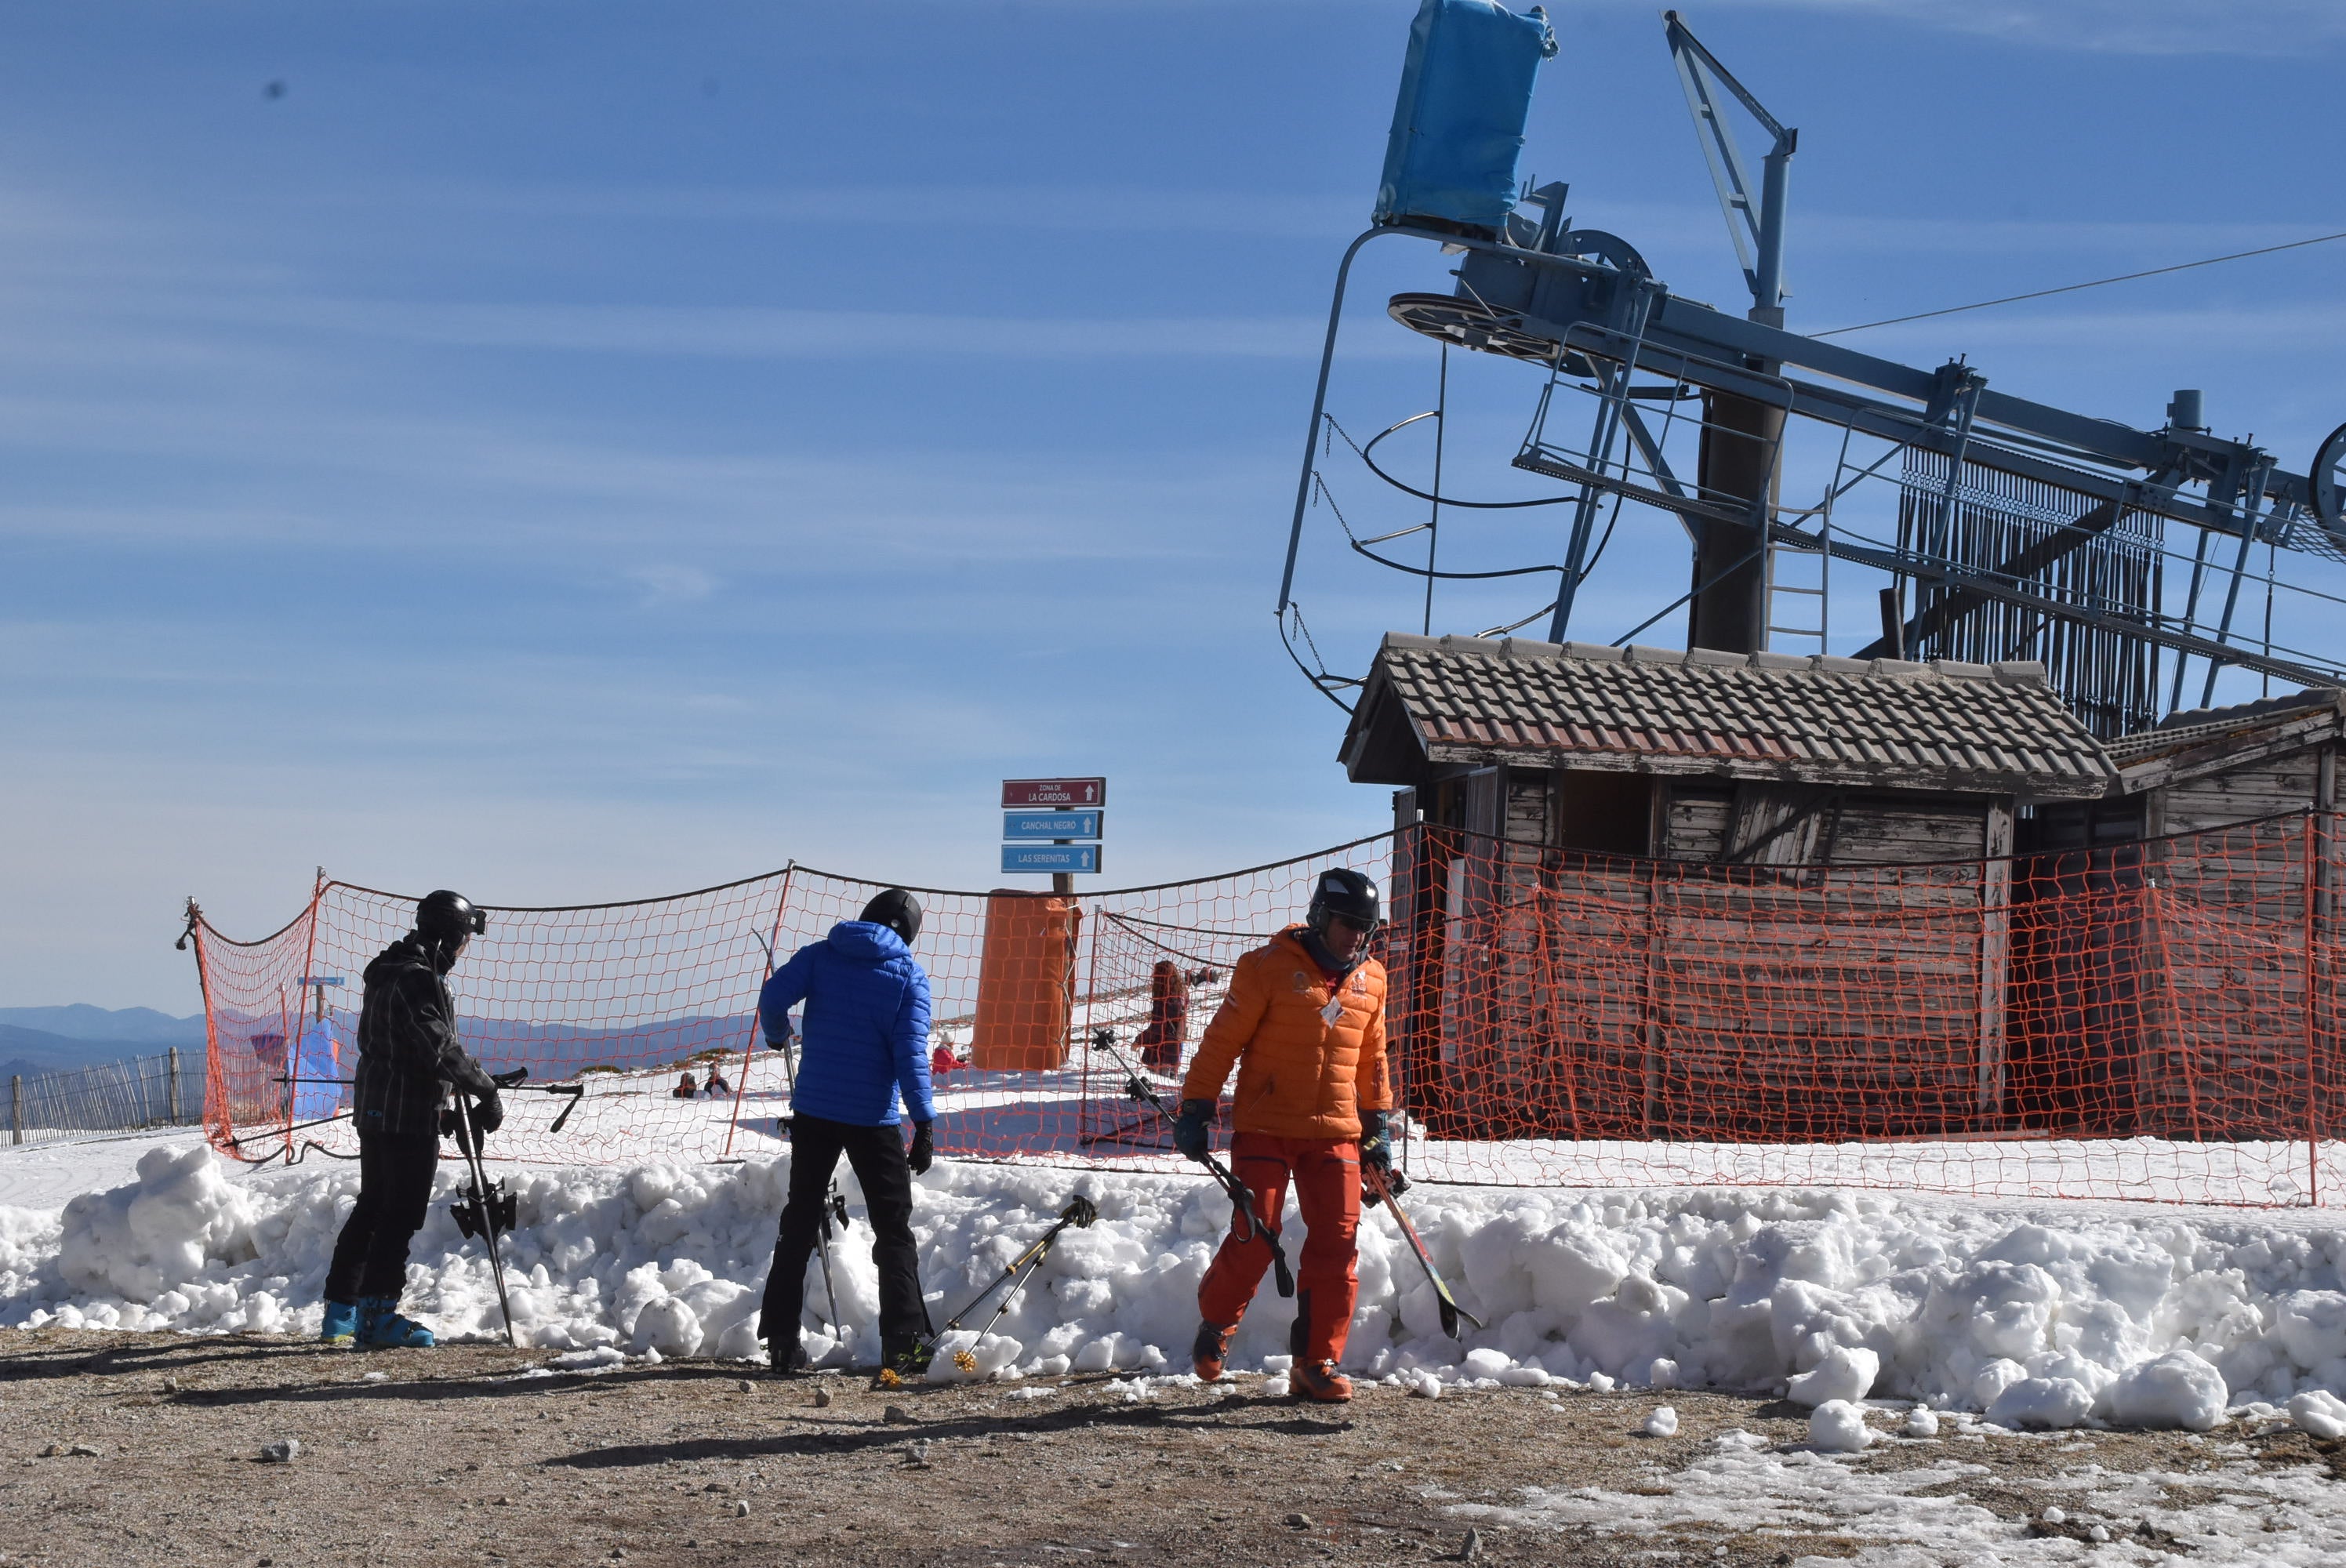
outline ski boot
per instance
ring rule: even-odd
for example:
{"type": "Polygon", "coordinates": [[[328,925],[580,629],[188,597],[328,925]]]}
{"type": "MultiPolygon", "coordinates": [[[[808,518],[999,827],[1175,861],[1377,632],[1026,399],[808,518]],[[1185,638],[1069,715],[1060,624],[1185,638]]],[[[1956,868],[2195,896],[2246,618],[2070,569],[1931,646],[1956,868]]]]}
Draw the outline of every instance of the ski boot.
{"type": "Polygon", "coordinates": [[[1310,1362],[1299,1360],[1290,1370],[1290,1397],[1322,1403],[1348,1403],[1352,1399],[1352,1386],[1332,1359],[1310,1362]]]}
{"type": "Polygon", "coordinates": [[[376,1298],[359,1303],[360,1319],[356,1333],[357,1342],[371,1348],[434,1349],[438,1341],[431,1330],[398,1313],[396,1298],[376,1298]]]}
{"type": "Polygon", "coordinates": [[[1229,1344],[1237,1330],[1237,1325],[1220,1326],[1201,1320],[1192,1347],[1193,1370],[1202,1382],[1214,1383],[1221,1380],[1229,1344]]]}
{"type": "Polygon", "coordinates": [[[360,1322],[360,1308],[356,1304],[328,1299],[324,1302],[320,1339],[321,1342],[332,1345],[348,1345],[353,1341],[360,1322]]]}

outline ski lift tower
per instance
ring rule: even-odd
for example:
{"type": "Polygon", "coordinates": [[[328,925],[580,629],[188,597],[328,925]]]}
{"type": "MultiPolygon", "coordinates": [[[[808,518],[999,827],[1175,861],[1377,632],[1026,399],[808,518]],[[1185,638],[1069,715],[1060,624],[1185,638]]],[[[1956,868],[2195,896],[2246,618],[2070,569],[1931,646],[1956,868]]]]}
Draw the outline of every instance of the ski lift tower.
{"type": "Polygon", "coordinates": [[[2338,657],[2275,640],[2273,594],[2313,591],[2267,574],[2263,635],[2246,634],[2239,617],[2255,545],[2346,564],[2346,425],[2321,443],[2303,474],[2252,443],[2214,434],[2195,390],[2175,392],[2161,427],[2147,430],[2012,395],[1964,357],[1924,370],[1787,330],[1784,284],[1790,172],[1798,140],[1672,11],[1664,15],[1667,40],[1752,299],[1739,315],[1673,293],[1627,239],[1570,219],[1566,184],[1520,189],[1515,169],[1538,67],[1557,47],[1541,10],[1515,15],[1493,0],[1424,0],[1413,23],[1374,217],[1340,264],[1279,597],[1282,638],[1315,686],[1341,706],[1358,681],[1304,660],[1295,578],[1308,511],[1339,477],[1320,464],[1331,377],[1352,261],[1371,239],[1414,239],[1454,257],[1454,289],[1393,295],[1388,315],[1443,345],[1521,362],[1541,378],[1514,466],[1566,486],[1532,501],[1479,501],[1406,484],[1377,461],[1377,444],[1424,415],[1410,415],[1355,449],[1372,477],[1436,508],[1563,508],[1562,559],[1494,570],[1406,565],[1376,548],[1411,528],[1350,544],[1354,552],[1426,583],[1465,578],[1554,578],[1556,596],[1515,626],[1545,618],[1551,643],[1579,634],[1575,603],[1594,565],[1590,545],[1604,506],[1637,505],[1678,520],[1689,540],[1690,587],[1618,642],[1685,608],[1688,646],[1744,654],[1769,650],[1771,634],[1825,641],[1827,567],[1837,562],[1882,574],[1880,633],[1856,657],[1990,662],[2035,658],[2080,721],[2104,738],[2146,728],[2189,698],[2207,704],[2228,667],[2309,686],[2346,686],[2338,657]],[[1739,109],[1768,139],[1756,182],[1730,120],[1739,109]],[[1797,557],[1816,563],[1815,587],[1780,581],[1777,570],[1797,557]],[[1786,452],[1806,441],[1798,472],[1810,492],[1788,497],[1786,452]],[[1814,595],[1814,626],[1770,601],[1814,595]]]}

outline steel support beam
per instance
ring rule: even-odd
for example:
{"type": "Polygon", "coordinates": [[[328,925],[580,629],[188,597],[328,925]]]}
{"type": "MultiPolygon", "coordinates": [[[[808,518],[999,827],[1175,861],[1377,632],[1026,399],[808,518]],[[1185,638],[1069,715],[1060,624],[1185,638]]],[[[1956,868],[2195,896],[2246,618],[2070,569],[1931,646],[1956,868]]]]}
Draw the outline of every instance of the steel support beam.
{"type": "Polygon", "coordinates": [[[1774,544],[1814,552],[1823,547],[1836,558],[1933,583],[1952,591],[1968,591],[2075,625],[2118,632],[2176,651],[2226,662],[2313,687],[2346,685],[2346,669],[2324,669],[2266,655],[2121,615],[2057,601],[2030,591],[1902,552],[1861,545],[1837,537],[1830,541],[1780,524],[1770,531],[1774,544]]]}

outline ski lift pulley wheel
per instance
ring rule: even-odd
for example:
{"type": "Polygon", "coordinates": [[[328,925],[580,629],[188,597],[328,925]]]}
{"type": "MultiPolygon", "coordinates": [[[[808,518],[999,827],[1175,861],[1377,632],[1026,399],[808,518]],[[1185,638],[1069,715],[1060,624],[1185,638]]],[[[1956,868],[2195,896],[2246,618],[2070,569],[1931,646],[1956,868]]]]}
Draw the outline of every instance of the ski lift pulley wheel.
{"type": "MultiPolygon", "coordinates": [[[[1555,364],[1559,346],[1555,340],[1524,331],[1520,315],[1446,294],[1403,292],[1390,298],[1387,313],[1396,321],[1413,331],[1436,340],[1545,366],[1555,364]]],[[[1593,376],[1593,367],[1579,352],[1567,352],[1560,367],[1565,374],[1578,377],[1593,376]]]]}
{"type": "Polygon", "coordinates": [[[2324,439],[2318,448],[2309,472],[2315,511],[2322,525],[2335,532],[2346,527],[2346,425],[2341,425],[2324,439]]]}

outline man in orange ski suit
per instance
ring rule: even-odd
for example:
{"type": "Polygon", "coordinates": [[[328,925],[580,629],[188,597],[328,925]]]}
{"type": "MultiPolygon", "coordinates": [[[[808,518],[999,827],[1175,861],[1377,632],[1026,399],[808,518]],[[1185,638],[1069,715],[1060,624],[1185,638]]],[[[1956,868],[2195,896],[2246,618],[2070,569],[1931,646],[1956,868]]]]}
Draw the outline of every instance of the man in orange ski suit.
{"type": "Polygon", "coordinates": [[[1392,1101],[1385,1051],[1385,972],[1362,951],[1380,919],[1376,885],[1360,872],[1341,869],[1322,873],[1306,919],[1238,961],[1227,997],[1205,1033],[1182,1087],[1175,1145],[1190,1159],[1204,1159],[1223,1083],[1236,1064],[1231,1155],[1236,1175],[1256,1196],[1252,1225],[1242,1227],[1237,1216],[1199,1287],[1200,1326],[1192,1356],[1198,1377],[1218,1380],[1232,1337],[1272,1257],[1269,1234],[1277,1232],[1290,1176],[1308,1232],[1300,1260],[1290,1388],[1298,1397],[1341,1403],[1352,1390],[1339,1367],[1357,1295],[1357,1250],[1362,1164],[1390,1169],[1391,1144],[1385,1124],[1392,1101]]]}

